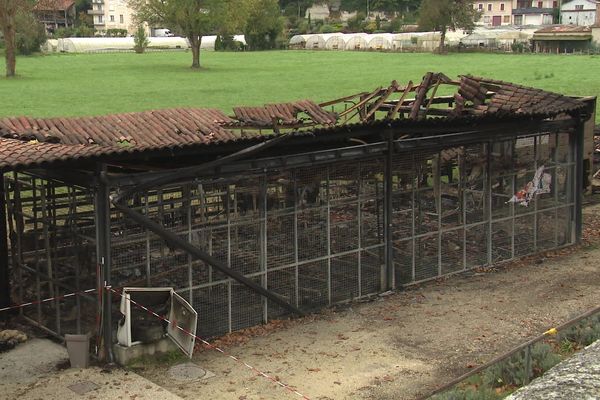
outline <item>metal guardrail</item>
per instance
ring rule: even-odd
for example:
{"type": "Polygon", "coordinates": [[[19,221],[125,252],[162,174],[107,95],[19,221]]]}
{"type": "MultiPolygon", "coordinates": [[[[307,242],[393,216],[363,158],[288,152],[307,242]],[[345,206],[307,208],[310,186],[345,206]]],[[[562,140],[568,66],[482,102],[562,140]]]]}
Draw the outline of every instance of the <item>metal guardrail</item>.
{"type": "Polygon", "coordinates": [[[418,400],[422,400],[427,399],[435,395],[448,391],[458,384],[496,364],[508,359],[525,349],[525,361],[524,365],[525,371],[525,380],[524,385],[529,384],[532,374],[532,346],[547,339],[551,336],[555,336],[562,331],[571,327],[588,318],[600,313],[600,306],[598,306],[556,327],[550,329],[543,333],[503,354],[480,366],[475,368],[429,393],[423,397],[419,397],[418,400]]]}

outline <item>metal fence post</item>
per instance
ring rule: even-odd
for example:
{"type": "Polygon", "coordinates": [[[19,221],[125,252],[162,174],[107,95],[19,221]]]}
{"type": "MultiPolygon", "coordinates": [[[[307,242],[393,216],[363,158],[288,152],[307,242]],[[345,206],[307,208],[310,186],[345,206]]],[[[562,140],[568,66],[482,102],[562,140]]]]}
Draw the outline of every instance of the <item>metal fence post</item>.
{"type": "Polygon", "coordinates": [[[575,182],[575,233],[576,243],[580,243],[582,236],[582,228],[583,222],[582,217],[582,213],[584,169],[583,163],[584,155],[584,145],[585,137],[584,126],[581,115],[574,116],[577,120],[574,132],[575,134],[576,175],[575,182]]]}
{"type": "Polygon", "coordinates": [[[8,307],[11,301],[10,296],[9,264],[7,228],[6,195],[4,181],[4,174],[0,172],[0,307],[8,307]]]}
{"type": "Polygon", "coordinates": [[[388,139],[388,147],[386,157],[384,190],[384,199],[385,245],[385,275],[383,278],[384,286],[381,290],[388,290],[396,287],[394,276],[393,245],[393,223],[392,219],[393,213],[392,197],[393,185],[393,178],[392,174],[393,168],[393,150],[394,140],[393,132],[390,132],[388,139]]]}
{"type": "Polygon", "coordinates": [[[531,375],[532,362],[531,351],[531,344],[530,344],[526,347],[525,352],[525,362],[524,369],[525,367],[524,381],[524,385],[525,385],[529,384],[531,375]]]}
{"type": "MultiPolygon", "coordinates": [[[[95,210],[96,224],[97,246],[97,260],[101,277],[100,282],[102,286],[111,286],[111,280],[110,227],[111,221],[110,217],[109,188],[102,178],[95,194],[95,210]]],[[[107,361],[111,363],[114,361],[112,349],[113,340],[112,335],[112,292],[101,287],[99,290],[103,290],[102,297],[103,301],[101,305],[101,314],[103,318],[102,332],[97,333],[103,337],[105,356],[107,361]]],[[[100,168],[98,173],[102,174],[106,171],[100,168]]]]}

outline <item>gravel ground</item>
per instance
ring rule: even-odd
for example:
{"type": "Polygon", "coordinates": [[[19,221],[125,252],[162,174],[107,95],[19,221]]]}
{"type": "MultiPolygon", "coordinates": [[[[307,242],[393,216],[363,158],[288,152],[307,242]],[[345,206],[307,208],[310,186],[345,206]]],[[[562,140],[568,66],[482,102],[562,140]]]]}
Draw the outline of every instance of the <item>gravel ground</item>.
{"type": "MultiPolygon", "coordinates": [[[[224,338],[221,343],[228,351],[246,362],[292,386],[311,399],[363,399],[382,400],[413,399],[510,349],[516,345],[600,303],[600,266],[594,261],[600,257],[600,218],[596,217],[600,207],[594,206],[585,209],[585,243],[581,246],[518,261],[487,271],[474,272],[427,284],[379,298],[372,302],[351,305],[344,309],[327,311],[320,315],[253,329],[224,338]]],[[[184,398],[233,399],[237,400],[298,398],[213,350],[201,350],[194,357],[194,362],[216,374],[214,378],[195,383],[175,383],[167,377],[166,366],[143,366],[135,371],[184,398]]]]}
{"type": "MultiPolygon", "coordinates": [[[[600,303],[600,268],[596,260],[600,258],[600,205],[585,208],[584,245],[513,262],[491,270],[471,272],[377,298],[373,301],[353,304],[297,320],[276,322],[230,335],[217,342],[230,353],[278,380],[289,384],[311,399],[358,399],[381,400],[413,399],[510,349],[516,345],[600,303]]],[[[244,400],[300,398],[217,352],[202,348],[195,354],[193,362],[213,373],[213,377],[195,382],[178,382],[168,375],[168,364],[143,364],[130,371],[118,369],[107,373],[97,368],[86,370],[69,370],[47,373],[31,382],[9,382],[0,387],[0,398],[18,399],[178,399],[244,400]],[[83,396],[76,395],[66,387],[81,381],[92,381],[100,388],[83,396]]]]}

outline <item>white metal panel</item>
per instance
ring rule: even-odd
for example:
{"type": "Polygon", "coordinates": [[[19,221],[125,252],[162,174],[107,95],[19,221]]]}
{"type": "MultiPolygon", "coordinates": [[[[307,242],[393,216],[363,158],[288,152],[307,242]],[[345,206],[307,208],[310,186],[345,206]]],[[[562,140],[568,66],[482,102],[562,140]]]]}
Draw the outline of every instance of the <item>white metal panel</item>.
{"type": "Polygon", "coordinates": [[[169,316],[170,325],[167,328],[167,334],[188,357],[192,357],[195,344],[195,335],[197,324],[198,314],[190,304],[175,292],[173,290],[171,300],[171,306],[169,316]],[[178,326],[182,329],[177,328],[178,326]]]}

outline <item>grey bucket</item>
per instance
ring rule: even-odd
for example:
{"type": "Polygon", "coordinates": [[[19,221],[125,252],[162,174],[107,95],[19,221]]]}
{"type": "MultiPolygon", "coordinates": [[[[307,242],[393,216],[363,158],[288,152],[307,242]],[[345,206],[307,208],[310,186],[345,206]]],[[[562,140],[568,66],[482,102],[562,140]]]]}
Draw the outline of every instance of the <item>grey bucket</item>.
{"type": "Polygon", "coordinates": [[[66,344],[71,366],[73,368],[87,368],[89,365],[89,344],[90,338],[89,334],[81,335],[66,334],[65,337],[66,344]]]}

